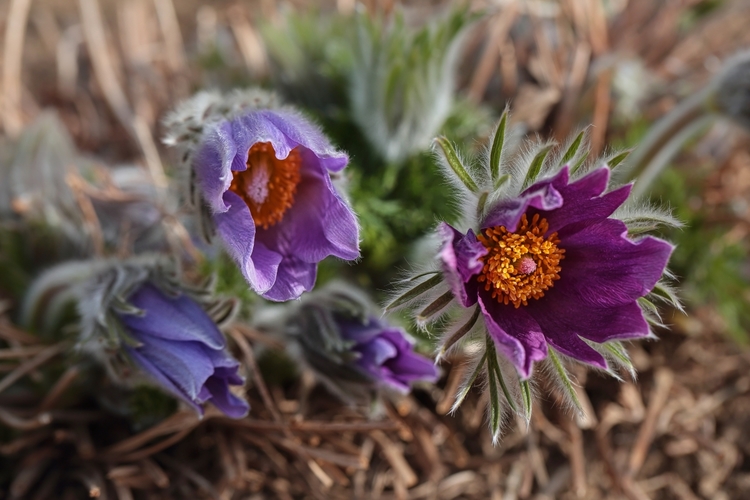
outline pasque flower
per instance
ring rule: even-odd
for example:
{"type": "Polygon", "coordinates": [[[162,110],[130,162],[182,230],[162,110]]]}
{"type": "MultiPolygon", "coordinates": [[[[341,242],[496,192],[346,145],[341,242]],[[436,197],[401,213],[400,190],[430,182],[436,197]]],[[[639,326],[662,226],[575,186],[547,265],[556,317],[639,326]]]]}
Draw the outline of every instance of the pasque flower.
{"type": "Polygon", "coordinates": [[[195,301],[185,295],[169,296],[150,283],[143,283],[126,301],[138,311],[119,313],[119,319],[134,342],[123,344],[132,360],[160,386],[203,414],[202,403],[210,402],[229,417],[238,418],[245,416],[249,409],[247,402],[233,394],[229,389],[229,385],[242,385],[245,381],[237,374],[239,363],[226,352],[226,341],[214,322],[195,301]]]}
{"type": "Polygon", "coordinates": [[[548,346],[577,360],[602,368],[608,367],[604,356],[592,348],[586,341],[598,343],[649,336],[650,329],[637,300],[650,292],[661,277],[673,248],[669,243],[651,236],[635,240],[628,237],[628,228],[622,221],[608,217],[627,199],[631,186],[627,185],[606,193],[610,172],[607,167],[601,167],[574,182],[569,182],[569,169],[567,165],[553,177],[536,183],[516,197],[501,201],[486,215],[476,235],[471,228],[464,234],[444,222],[438,230],[445,240],[439,256],[454,295],[464,307],[478,305],[488,331],[496,346],[513,364],[524,379],[530,377],[534,362],[546,359],[548,346]]]}
{"type": "Polygon", "coordinates": [[[249,407],[246,401],[230,392],[230,386],[244,384],[238,373],[239,363],[228,353],[227,342],[217,326],[231,320],[236,302],[213,297],[212,289],[191,287],[181,282],[174,261],[155,255],[142,255],[124,260],[112,259],[97,259],[65,262],[50,269],[38,278],[30,288],[25,299],[23,315],[27,324],[38,316],[49,316],[49,320],[41,323],[60,324],[67,319],[70,310],[65,306],[74,301],[79,314],[78,335],[76,350],[89,355],[103,365],[112,380],[126,387],[149,381],[179,398],[203,415],[202,404],[210,402],[228,416],[238,418],[247,414],[249,407]]]}
{"type": "Polygon", "coordinates": [[[414,345],[402,328],[392,325],[380,318],[372,304],[359,290],[337,283],[326,286],[287,311],[284,331],[297,345],[304,361],[336,393],[346,400],[358,400],[369,389],[387,388],[403,393],[408,393],[412,384],[417,381],[434,382],[437,378],[437,371],[432,361],[414,352],[414,345]]]}
{"type": "Polygon", "coordinates": [[[661,298],[680,307],[670,287],[661,279],[673,247],[664,240],[642,234],[662,224],[679,225],[670,215],[648,206],[639,207],[628,200],[632,185],[615,186],[609,170],[625,159],[623,154],[586,162],[585,133],[581,133],[564,148],[551,155],[553,144],[528,144],[519,149],[506,139],[507,112],[500,121],[482,168],[467,169],[452,145],[441,137],[437,141],[447,175],[459,192],[464,210],[463,220],[456,226],[441,222],[437,229],[438,246],[433,263],[409,280],[388,308],[413,307],[417,322],[425,326],[454,311],[440,344],[438,358],[462,346],[474,345],[465,351],[476,354],[456,403],[457,408],[478,375],[486,368],[490,398],[491,428],[496,439],[500,435],[502,401],[528,419],[531,408],[531,381],[538,363],[546,364],[570,404],[579,405],[564,364],[574,360],[611,372],[618,363],[632,369],[621,341],[651,336],[650,324],[660,324],[654,299],[661,298]]]}
{"type": "Polygon", "coordinates": [[[198,194],[200,206],[208,209],[211,223],[253,290],[270,300],[283,301],[296,298],[313,287],[316,277],[317,263],[329,255],[349,260],[358,258],[358,226],[352,210],[334,186],[332,178],[346,166],[348,159],[346,154],[334,148],[318,128],[293,109],[273,107],[273,98],[256,92],[235,94],[225,97],[209,94],[200,94],[184,105],[167,122],[172,132],[166,141],[183,146],[184,158],[192,172],[192,189],[198,194]]]}

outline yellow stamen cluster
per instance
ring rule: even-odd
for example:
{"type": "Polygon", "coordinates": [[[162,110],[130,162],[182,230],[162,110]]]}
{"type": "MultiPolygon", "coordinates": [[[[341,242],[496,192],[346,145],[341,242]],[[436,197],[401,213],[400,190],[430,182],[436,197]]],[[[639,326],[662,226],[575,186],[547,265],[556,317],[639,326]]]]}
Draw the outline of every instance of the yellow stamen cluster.
{"type": "Polygon", "coordinates": [[[564,259],[565,250],[558,247],[559,240],[556,233],[544,237],[549,227],[547,221],[536,213],[529,224],[525,213],[515,233],[508,232],[504,226],[496,226],[485,229],[477,238],[489,252],[482,259],[484,265],[478,281],[485,284],[485,291],[492,291],[492,297],[507,305],[511,303],[517,308],[522,305],[527,306],[529,298],[540,299],[546,290],[550,289],[560,277],[560,261],[564,259]]]}
{"type": "Polygon", "coordinates": [[[255,143],[248,152],[247,169],[243,171],[233,171],[233,179],[229,190],[240,196],[249,208],[256,225],[266,229],[281,221],[284,215],[294,202],[294,197],[300,180],[301,154],[299,148],[293,149],[285,159],[279,160],[271,143],[255,143]]]}

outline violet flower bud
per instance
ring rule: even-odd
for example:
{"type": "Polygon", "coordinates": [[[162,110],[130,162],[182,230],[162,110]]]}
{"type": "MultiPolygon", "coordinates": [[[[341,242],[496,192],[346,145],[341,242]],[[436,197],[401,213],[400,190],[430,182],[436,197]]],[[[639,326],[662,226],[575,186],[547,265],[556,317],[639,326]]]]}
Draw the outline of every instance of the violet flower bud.
{"type": "Polygon", "coordinates": [[[185,295],[169,296],[150,283],[143,283],[127,300],[130,305],[138,309],[137,313],[122,312],[117,315],[135,344],[123,346],[133,361],[161,387],[184,401],[199,413],[203,414],[202,404],[210,402],[230,418],[241,418],[248,413],[249,407],[246,401],[233,394],[230,390],[229,385],[242,385],[245,381],[237,374],[239,363],[226,352],[226,341],[213,321],[196,302],[185,295]]]}
{"type": "Polygon", "coordinates": [[[439,375],[432,361],[414,352],[414,345],[404,330],[389,324],[375,315],[375,309],[358,290],[338,284],[334,284],[314,293],[298,307],[289,312],[285,329],[299,346],[302,358],[329,387],[346,401],[356,401],[366,390],[389,389],[405,394],[409,392],[412,383],[419,381],[435,382],[439,375]]]}
{"type": "Polygon", "coordinates": [[[37,279],[30,289],[24,305],[24,317],[28,320],[37,316],[48,314],[57,319],[64,311],[64,304],[75,300],[80,318],[77,349],[100,361],[114,381],[126,386],[148,380],[182,400],[202,415],[202,404],[211,402],[229,417],[239,418],[247,414],[249,407],[246,401],[230,392],[230,386],[244,384],[238,373],[239,363],[228,353],[226,340],[217,325],[229,321],[233,314],[235,302],[215,299],[210,289],[192,288],[180,282],[173,262],[153,256],[140,256],[125,260],[100,260],[67,262],[49,270],[37,279]]]}

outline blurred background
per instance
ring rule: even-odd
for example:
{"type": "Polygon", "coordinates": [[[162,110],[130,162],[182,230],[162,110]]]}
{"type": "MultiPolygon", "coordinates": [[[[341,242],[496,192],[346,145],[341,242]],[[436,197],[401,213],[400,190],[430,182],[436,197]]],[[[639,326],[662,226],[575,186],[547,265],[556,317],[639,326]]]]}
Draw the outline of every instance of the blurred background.
{"type": "MultiPolygon", "coordinates": [[[[743,0],[634,0],[358,1],[36,0],[3,0],[0,4],[0,159],[18,154],[19,140],[27,149],[29,162],[41,154],[28,128],[50,109],[60,118],[52,133],[69,134],[68,153],[97,165],[84,176],[76,203],[117,203],[123,186],[111,180],[121,166],[135,166],[154,186],[176,177],[174,156],[161,144],[163,115],[196,90],[259,86],[274,90],[316,119],[337,145],[352,155],[345,181],[362,226],[363,258],[354,266],[328,261],[321,266],[320,282],[341,273],[382,299],[389,284],[421,251],[420,241],[440,219],[451,221],[457,214],[430,152],[431,139],[440,133],[455,141],[465,156],[481,154],[499,115],[509,104],[516,133],[561,141],[587,126],[593,157],[632,148],[655,133],[650,127],[714,81],[729,57],[750,45],[750,2],[743,0]]],[[[69,481],[98,497],[109,483],[120,498],[216,498],[516,498],[743,499],[750,488],[750,134],[718,108],[682,141],[646,193],[654,203],[669,206],[686,227],[663,235],[678,245],[670,264],[688,312],[662,311],[670,329],[657,332],[661,340],[629,346],[640,380],[619,383],[594,374],[576,373],[587,416],[570,415],[551,395],[541,399],[528,430],[513,423],[499,446],[492,447],[481,398],[473,394],[455,416],[447,415],[460,381],[461,359],[446,364],[441,385],[386,403],[387,423],[334,424],[350,411],[331,398],[319,401],[306,415],[332,426],[284,428],[256,393],[250,422],[194,424],[191,441],[172,446],[187,435],[176,421],[127,448],[128,453],[153,439],[180,436],[152,452],[97,461],[97,450],[78,443],[87,436],[63,427],[26,433],[0,411],[0,498],[43,498],[33,464],[68,457],[88,471],[69,481]],[[56,446],[67,439],[77,443],[61,455],[56,446]],[[163,450],[171,452],[157,466],[150,456],[163,450]]],[[[0,338],[13,338],[12,313],[16,298],[51,251],[34,254],[4,233],[0,237],[0,317],[0,338]]],[[[261,363],[276,410],[287,416],[300,413],[309,388],[281,373],[271,353],[261,363]]],[[[217,259],[197,265],[220,274],[219,287],[224,293],[247,296],[244,282],[227,260],[217,259]]],[[[90,220],[93,248],[102,254],[128,254],[128,248],[107,248],[106,223],[90,220]]],[[[0,355],[0,377],[18,367],[0,355]]],[[[161,214],[179,219],[179,208],[166,207],[161,214]]],[[[17,198],[11,208],[20,214],[28,208],[17,198]]],[[[750,100],[750,77],[742,83],[750,100]]],[[[175,224],[175,242],[185,238],[175,224]]]]}

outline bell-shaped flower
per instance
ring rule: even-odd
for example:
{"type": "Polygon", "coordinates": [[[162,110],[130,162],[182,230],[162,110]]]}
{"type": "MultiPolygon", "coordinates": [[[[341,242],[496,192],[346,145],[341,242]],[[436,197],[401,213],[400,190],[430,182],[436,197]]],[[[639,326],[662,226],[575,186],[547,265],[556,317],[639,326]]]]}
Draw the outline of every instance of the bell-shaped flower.
{"type": "Polygon", "coordinates": [[[227,353],[225,339],[213,321],[197,303],[185,295],[169,296],[150,283],[144,283],[126,301],[137,310],[119,313],[119,317],[126,332],[133,341],[123,344],[132,360],[160,386],[203,414],[202,404],[210,402],[229,417],[238,418],[245,416],[249,410],[247,402],[230,392],[230,385],[242,385],[245,381],[237,374],[239,363],[227,353]]]}
{"type": "Polygon", "coordinates": [[[303,292],[311,290],[315,282],[318,262],[330,255],[351,261],[359,256],[359,232],[355,215],[332,181],[348,163],[348,155],[336,149],[317,127],[299,113],[289,108],[274,108],[267,102],[240,92],[229,97],[199,95],[176,112],[167,125],[173,130],[167,142],[182,145],[192,173],[192,188],[208,211],[211,223],[253,290],[270,300],[283,301],[298,298],[303,292]],[[179,134],[182,129],[201,120],[196,115],[207,121],[198,125],[200,133],[179,134]],[[213,104],[205,105],[206,98],[213,104]]]}

